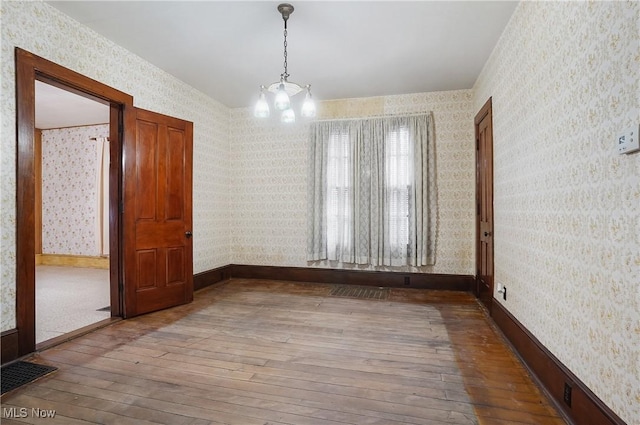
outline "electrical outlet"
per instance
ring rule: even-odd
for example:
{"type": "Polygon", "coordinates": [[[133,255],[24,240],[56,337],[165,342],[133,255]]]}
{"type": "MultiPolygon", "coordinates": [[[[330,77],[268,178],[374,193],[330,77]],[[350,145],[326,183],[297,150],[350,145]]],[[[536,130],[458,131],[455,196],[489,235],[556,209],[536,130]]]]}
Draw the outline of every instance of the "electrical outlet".
{"type": "Polygon", "coordinates": [[[617,147],[619,154],[628,154],[640,150],[640,146],[639,127],[635,126],[624,130],[624,131],[617,135],[617,147]]]}
{"type": "Polygon", "coordinates": [[[405,276],[404,279],[404,284],[405,286],[409,286],[410,284],[410,278],[409,276],[405,276]]]}
{"type": "Polygon", "coordinates": [[[564,387],[563,399],[566,404],[570,407],[571,407],[572,395],[572,387],[569,383],[565,382],[564,387]]]}

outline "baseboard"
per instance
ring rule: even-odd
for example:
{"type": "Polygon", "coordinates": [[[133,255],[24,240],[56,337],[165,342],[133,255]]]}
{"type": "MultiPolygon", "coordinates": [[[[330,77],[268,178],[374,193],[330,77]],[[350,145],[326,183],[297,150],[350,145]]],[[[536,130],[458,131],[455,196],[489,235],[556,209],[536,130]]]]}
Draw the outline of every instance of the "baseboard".
{"type": "Polygon", "coordinates": [[[494,298],[491,313],[493,319],[515,351],[532,375],[569,422],[575,425],[626,425],[624,421],[620,418],[607,406],[578,378],[562,363],[527,329],[494,298]],[[565,382],[571,386],[571,407],[564,400],[565,382]]]}
{"type": "Polygon", "coordinates": [[[195,274],[193,278],[194,291],[205,288],[219,282],[227,279],[231,277],[231,265],[227,265],[217,268],[213,269],[203,272],[195,274]]]}
{"type": "Polygon", "coordinates": [[[36,265],[64,266],[71,267],[90,268],[109,269],[109,257],[91,256],[70,255],[56,254],[35,254],[36,265]]]}
{"type": "Polygon", "coordinates": [[[194,290],[202,289],[221,281],[231,278],[259,279],[319,283],[335,283],[384,287],[396,287],[464,291],[471,291],[475,282],[474,277],[469,275],[458,275],[378,271],[334,269],[302,267],[267,266],[230,264],[225,266],[199,273],[194,275],[194,290]]]}
{"type": "Polygon", "coordinates": [[[16,359],[19,357],[19,347],[18,338],[19,334],[17,329],[12,329],[2,332],[0,335],[1,357],[0,361],[3,365],[16,359]]]}
{"type": "Polygon", "coordinates": [[[291,267],[244,265],[232,264],[229,277],[238,278],[247,278],[319,283],[335,283],[384,287],[396,287],[464,291],[471,291],[475,281],[473,276],[467,275],[434,274],[422,273],[413,273],[381,271],[334,269],[302,267],[291,267]]]}

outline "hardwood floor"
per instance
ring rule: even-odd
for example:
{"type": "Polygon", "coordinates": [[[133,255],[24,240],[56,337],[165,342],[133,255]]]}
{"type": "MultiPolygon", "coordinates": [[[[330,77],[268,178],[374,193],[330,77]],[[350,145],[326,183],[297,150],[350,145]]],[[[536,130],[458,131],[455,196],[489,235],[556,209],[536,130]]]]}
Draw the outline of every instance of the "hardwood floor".
{"type": "Polygon", "coordinates": [[[471,294],[461,292],[390,289],[386,300],[345,298],[330,296],[331,285],[236,279],[197,292],[194,303],[120,322],[42,352],[30,360],[60,367],[57,372],[2,397],[2,423],[84,424],[88,423],[200,425],[213,424],[267,425],[409,424],[564,424],[498,335],[471,294]],[[55,419],[37,419],[30,409],[56,410],[55,419]],[[10,407],[29,409],[27,418],[6,418],[10,407]]]}

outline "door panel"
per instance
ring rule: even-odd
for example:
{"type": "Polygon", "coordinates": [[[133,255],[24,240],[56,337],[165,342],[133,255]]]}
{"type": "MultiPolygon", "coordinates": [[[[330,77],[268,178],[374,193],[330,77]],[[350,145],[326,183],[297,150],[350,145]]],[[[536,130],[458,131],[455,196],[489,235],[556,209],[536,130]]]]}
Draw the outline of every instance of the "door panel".
{"type": "Polygon", "coordinates": [[[184,211],[182,204],[184,197],[184,186],[182,182],[185,180],[183,161],[183,153],[185,149],[184,140],[181,133],[171,130],[169,133],[169,147],[167,157],[167,164],[168,168],[167,183],[166,216],[167,220],[182,220],[184,211]]]}
{"type": "Polygon", "coordinates": [[[126,238],[125,277],[125,309],[127,318],[133,316],[190,302],[193,298],[192,242],[191,236],[192,215],[192,123],[148,111],[135,109],[135,139],[125,147],[126,158],[133,158],[132,162],[125,164],[132,177],[125,182],[125,201],[124,208],[126,231],[132,232],[130,237],[126,238]]]}
{"type": "Polygon", "coordinates": [[[136,119],[136,149],[135,153],[136,163],[135,171],[136,181],[135,187],[136,191],[136,219],[138,222],[144,219],[153,220],[156,218],[157,201],[156,192],[158,185],[157,179],[159,170],[158,169],[157,141],[159,130],[158,125],[152,122],[143,121],[136,119]]]}
{"type": "Polygon", "coordinates": [[[180,284],[186,279],[184,266],[185,250],[181,248],[172,248],[168,250],[167,257],[167,262],[166,266],[167,272],[167,284],[170,285],[176,284],[180,284]]]}
{"type": "Polygon", "coordinates": [[[477,153],[476,173],[477,187],[477,232],[476,239],[477,252],[476,295],[491,312],[491,304],[493,297],[494,272],[493,255],[493,148],[491,99],[490,98],[475,118],[477,153]]]}
{"type": "Polygon", "coordinates": [[[137,289],[148,289],[157,287],[156,273],[157,267],[157,250],[153,249],[147,250],[139,250],[137,252],[137,260],[138,272],[137,289]]]}

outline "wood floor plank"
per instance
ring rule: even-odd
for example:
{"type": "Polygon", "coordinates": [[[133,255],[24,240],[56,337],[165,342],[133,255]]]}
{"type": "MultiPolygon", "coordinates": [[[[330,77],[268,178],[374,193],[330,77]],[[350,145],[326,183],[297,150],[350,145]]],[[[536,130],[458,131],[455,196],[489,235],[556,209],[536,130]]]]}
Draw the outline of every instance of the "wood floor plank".
{"type": "MultiPolygon", "coordinates": [[[[342,397],[335,397],[334,401],[341,402],[340,408],[336,410],[337,405],[327,404],[327,394],[341,394],[346,391],[329,391],[318,384],[312,389],[298,389],[287,386],[277,386],[278,381],[265,384],[228,380],[224,382],[209,383],[203,386],[190,382],[183,385],[174,385],[167,387],[157,382],[145,382],[137,378],[131,378],[125,375],[116,375],[111,373],[107,375],[111,378],[117,377],[118,382],[125,383],[128,389],[134,386],[140,386],[144,388],[155,387],[162,387],[170,391],[175,391],[186,394],[195,393],[196,395],[210,398],[232,396],[237,396],[241,397],[250,396],[254,398],[291,403],[323,410],[368,417],[366,421],[360,419],[354,422],[347,421],[346,423],[357,423],[372,422],[372,418],[382,419],[382,423],[422,423],[423,419],[392,414],[381,411],[369,410],[354,407],[349,403],[343,403],[351,399],[342,397]],[[204,394],[200,389],[215,390],[204,394]]],[[[355,398],[376,399],[397,403],[405,402],[411,398],[410,402],[419,404],[427,404],[428,400],[417,397],[406,397],[402,400],[393,393],[385,393],[384,391],[362,390],[355,393],[348,393],[347,396],[355,398]]],[[[87,373],[92,376],[97,371],[83,370],[77,373],[87,373]]],[[[333,389],[349,389],[339,386],[333,389]]]]}
{"type": "MultiPolygon", "coordinates": [[[[44,397],[39,397],[24,393],[25,394],[19,394],[12,398],[12,404],[22,407],[43,409],[48,410],[55,410],[57,416],[72,418],[82,420],[91,423],[116,423],[124,425],[147,425],[158,424],[161,422],[154,422],[147,420],[128,417],[124,415],[115,414],[101,409],[102,405],[97,405],[93,407],[87,407],[74,405],[60,400],[51,400],[47,398],[47,392],[44,397]]],[[[37,386],[32,384],[26,391],[34,391],[37,386]]],[[[31,415],[30,419],[35,419],[31,415]]]]}
{"type": "Polygon", "coordinates": [[[45,414],[41,415],[32,411],[31,408],[26,408],[22,406],[18,406],[12,403],[2,403],[3,413],[1,421],[2,425],[29,424],[40,424],[63,425],[86,425],[92,423],[87,421],[69,417],[63,415],[58,412],[54,415],[45,414]]]}
{"type": "MultiPolygon", "coordinates": [[[[461,425],[548,424],[555,425],[564,423],[493,328],[472,294],[449,291],[390,289],[388,300],[330,297],[331,285],[240,279],[234,279],[198,292],[191,304],[119,322],[37,354],[32,360],[57,366],[59,371],[1,398],[3,406],[56,409],[55,423],[83,424],[89,423],[205,425],[222,423],[244,425],[373,425],[406,424],[461,425]]],[[[3,423],[41,423],[32,418],[3,418],[3,423]]]]}

